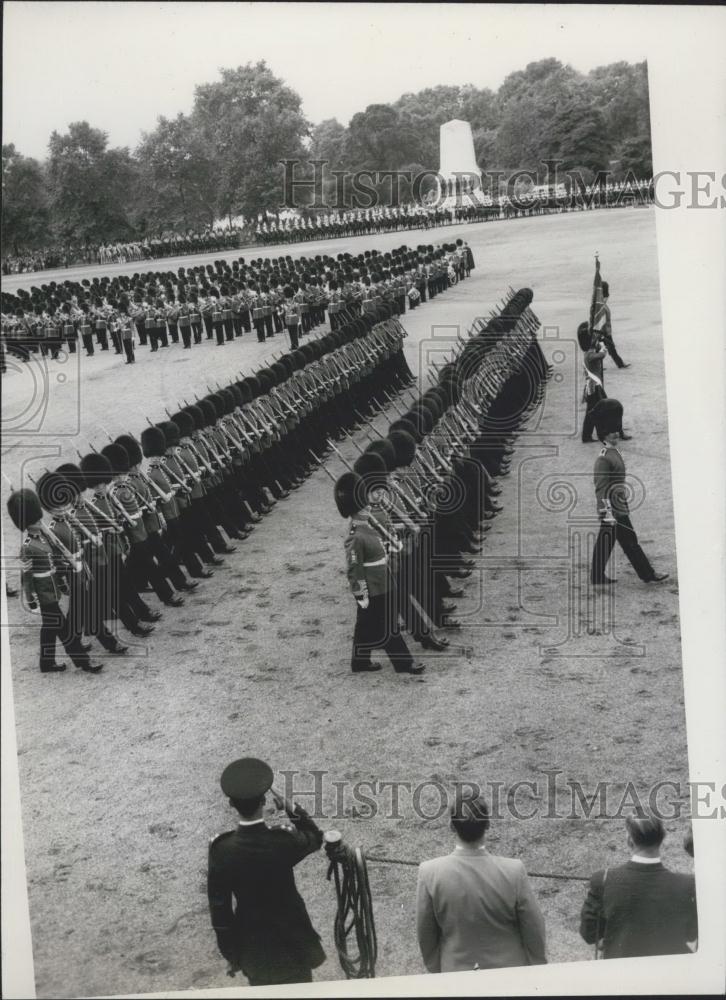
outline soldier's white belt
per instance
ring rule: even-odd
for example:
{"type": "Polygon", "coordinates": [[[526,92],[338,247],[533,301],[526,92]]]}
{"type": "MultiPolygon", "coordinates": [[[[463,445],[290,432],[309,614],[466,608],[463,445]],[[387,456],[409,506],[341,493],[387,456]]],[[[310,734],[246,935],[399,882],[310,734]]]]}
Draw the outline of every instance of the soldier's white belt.
{"type": "Polygon", "coordinates": [[[54,575],[55,571],[53,570],[44,571],[32,574],[35,579],[44,578],[48,578],[54,575]]]}
{"type": "Polygon", "coordinates": [[[387,557],[384,557],[374,561],[364,562],[363,565],[365,567],[373,567],[387,564],[387,557]]]}

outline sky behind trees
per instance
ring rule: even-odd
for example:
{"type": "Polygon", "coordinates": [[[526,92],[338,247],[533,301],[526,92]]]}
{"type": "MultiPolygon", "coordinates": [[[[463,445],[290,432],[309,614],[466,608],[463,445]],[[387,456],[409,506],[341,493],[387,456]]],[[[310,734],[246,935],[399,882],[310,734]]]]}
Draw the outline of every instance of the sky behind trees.
{"type": "Polygon", "coordinates": [[[110,146],[137,147],[143,131],[153,131],[159,115],[169,118],[191,113],[196,85],[218,81],[220,68],[265,60],[270,69],[302,97],[302,114],[314,124],[335,117],[345,126],[353,115],[370,104],[393,103],[406,93],[440,85],[466,85],[497,90],[507,75],[535,61],[552,56],[582,72],[616,61],[639,62],[646,58],[647,42],[653,31],[653,10],[629,8],[626,16],[616,7],[597,7],[347,4],[56,3],[11,1],[4,5],[3,143],[12,143],[23,155],[45,159],[51,133],[83,120],[107,132],[110,146]]]}

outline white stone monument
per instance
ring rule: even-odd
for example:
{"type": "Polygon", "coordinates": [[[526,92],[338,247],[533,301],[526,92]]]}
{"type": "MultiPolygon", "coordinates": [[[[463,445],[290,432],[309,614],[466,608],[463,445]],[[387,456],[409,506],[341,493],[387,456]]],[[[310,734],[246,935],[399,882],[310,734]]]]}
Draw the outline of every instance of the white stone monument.
{"type": "Polygon", "coordinates": [[[491,199],[482,192],[482,175],[476,161],[472,131],[470,123],[462,120],[455,119],[440,125],[440,161],[438,185],[438,205],[445,209],[454,207],[481,204],[491,204],[491,199]]]}

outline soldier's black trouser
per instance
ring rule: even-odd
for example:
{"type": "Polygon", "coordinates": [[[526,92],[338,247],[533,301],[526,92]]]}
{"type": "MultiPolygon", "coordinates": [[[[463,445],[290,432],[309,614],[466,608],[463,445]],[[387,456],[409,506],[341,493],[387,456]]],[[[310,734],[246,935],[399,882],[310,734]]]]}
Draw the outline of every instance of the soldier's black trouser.
{"type": "Polygon", "coordinates": [[[628,515],[616,515],[615,525],[601,521],[599,533],[594,546],[591,570],[591,583],[602,582],[606,572],[607,565],[616,541],[618,542],[641,580],[648,582],[654,578],[654,570],[638,542],[637,536],[628,515]]]}
{"type": "Polygon", "coordinates": [[[226,548],[226,543],[211,515],[206,503],[206,497],[192,498],[190,509],[192,521],[195,527],[195,534],[203,539],[213,553],[220,553],[226,548]]]}
{"type": "Polygon", "coordinates": [[[156,531],[149,534],[147,541],[147,547],[150,554],[156,561],[160,569],[171,583],[177,588],[183,588],[187,582],[178,560],[170,549],[160,531],[156,531]]]}
{"type": "Polygon", "coordinates": [[[133,340],[131,339],[122,339],[123,347],[126,358],[127,363],[131,363],[135,361],[135,356],[133,340]]]}
{"type": "Polygon", "coordinates": [[[40,607],[41,619],[39,665],[41,669],[49,667],[55,662],[56,642],[59,638],[67,653],[75,665],[82,668],[89,664],[88,655],[82,651],[80,636],[71,629],[58,603],[54,602],[40,607]]]}
{"type": "Polygon", "coordinates": [[[213,327],[214,331],[217,345],[219,346],[223,345],[225,340],[224,329],[224,325],[222,321],[213,321],[213,327]]]}
{"type": "Polygon", "coordinates": [[[127,560],[127,567],[134,585],[139,590],[149,584],[162,602],[168,602],[174,594],[166,578],[163,571],[154,561],[149,544],[148,536],[145,540],[132,543],[127,560]]]}
{"type": "Polygon", "coordinates": [[[180,325],[179,329],[180,331],[184,349],[191,349],[191,337],[192,329],[190,325],[180,325]]]}
{"type": "Polygon", "coordinates": [[[610,356],[618,368],[622,368],[625,364],[625,363],[618,353],[611,334],[603,334],[602,337],[603,342],[610,356]]]}
{"type": "Polygon", "coordinates": [[[289,324],[287,328],[290,339],[291,347],[292,350],[296,350],[299,345],[299,324],[289,324]]]}
{"type": "Polygon", "coordinates": [[[606,397],[605,391],[600,386],[596,386],[592,392],[586,396],[586,410],[583,422],[581,438],[584,443],[592,440],[592,436],[595,425],[594,409],[598,402],[606,397]]]}
{"type": "Polygon", "coordinates": [[[413,659],[408,647],[399,630],[398,609],[395,590],[369,598],[369,605],[365,610],[357,604],[357,614],[354,632],[351,665],[353,671],[364,669],[371,659],[371,651],[376,648],[382,648],[388,655],[396,672],[409,672],[413,664],[413,659]]]}
{"type": "Polygon", "coordinates": [[[94,356],[94,351],[93,338],[92,334],[83,334],[82,337],[84,348],[88,356],[94,356]]]}
{"type": "Polygon", "coordinates": [[[171,551],[176,562],[183,564],[190,576],[198,578],[202,576],[204,572],[203,558],[196,549],[192,538],[184,531],[181,516],[167,520],[166,535],[166,542],[171,551]]]}

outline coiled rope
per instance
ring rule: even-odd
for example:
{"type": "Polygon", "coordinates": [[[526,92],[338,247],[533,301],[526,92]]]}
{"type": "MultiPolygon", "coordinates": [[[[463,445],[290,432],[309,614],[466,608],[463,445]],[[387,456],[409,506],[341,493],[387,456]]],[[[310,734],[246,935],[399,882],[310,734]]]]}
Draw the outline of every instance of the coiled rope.
{"type": "Polygon", "coordinates": [[[337,902],[337,910],[334,925],[334,939],[341,967],[347,979],[374,978],[377,955],[377,940],[373,913],[371,893],[365,856],[360,848],[351,848],[346,845],[337,831],[328,831],[325,835],[325,848],[330,861],[327,876],[328,880],[334,879],[337,902]],[[349,953],[349,946],[354,933],[357,954],[349,953]]]}

